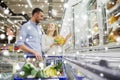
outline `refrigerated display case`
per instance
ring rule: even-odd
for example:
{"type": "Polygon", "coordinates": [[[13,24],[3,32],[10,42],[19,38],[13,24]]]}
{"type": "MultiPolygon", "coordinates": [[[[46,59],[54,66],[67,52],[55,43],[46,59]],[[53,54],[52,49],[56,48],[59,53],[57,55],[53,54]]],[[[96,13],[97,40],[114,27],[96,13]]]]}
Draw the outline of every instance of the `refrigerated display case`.
{"type": "MultiPolygon", "coordinates": [[[[117,36],[119,36],[119,32],[120,32],[119,28],[119,8],[120,4],[119,0],[89,0],[85,1],[81,1],[72,6],[73,14],[73,24],[74,40],[73,38],[74,43],[74,47],[73,49],[69,49],[64,51],[65,62],[68,63],[65,65],[69,65],[71,70],[74,66],[78,70],[84,75],[82,76],[87,76],[88,80],[119,80],[120,78],[120,72],[119,64],[120,57],[119,59],[120,53],[119,55],[120,47],[120,43],[119,45],[120,38],[118,37],[114,40],[118,40],[116,41],[110,41],[109,43],[109,36],[111,39],[110,33],[114,31],[115,32],[111,34],[117,34],[117,36]],[[110,8],[114,10],[112,12],[110,9],[110,8]],[[109,8],[108,10],[107,5],[109,8]],[[111,5],[108,5],[109,3],[111,5]],[[117,25],[118,27],[116,27],[117,25]],[[77,68],[76,66],[77,64],[77,68]],[[83,69],[84,67],[84,71],[83,69]],[[118,6],[115,6],[116,5],[118,6]],[[113,7],[114,6],[116,7],[113,7]],[[111,16],[113,17],[110,17],[111,16]]],[[[115,39],[113,37],[112,35],[112,39],[115,39]]]]}
{"type": "Polygon", "coordinates": [[[119,13],[120,9],[119,11],[120,4],[119,0],[109,0],[105,1],[101,0],[102,1],[96,0],[87,0],[86,2],[82,1],[79,2],[72,6],[73,14],[73,32],[74,40],[73,38],[74,45],[74,49],[92,48],[96,47],[97,48],[103,48],[107,47],[109,48],[120,47],[119,45],[120,43],[120,33],[119,35],[120,29],[120,22],[119,17],[120,17],[119,13]],[[83,4],[84,2],[84,6],[83,4]]]}
{"type": "Polygon", "coordinates": [[[64,59],[66,63],[66,65],[70,65],[66,67],[70,67],[70,69],[77,69],[77,71],[80,71],[81,75],[79,76],[86,78],[88,78],[88,80],[97,80],[95,79],[100,80],[118,80],[120,79],[119,75],[120,77],[120,70],[119,66],[120,62],[120,58],[119,57],[105,56],[102,55],[100,56],[88,54],[79,54],[81,55],[74,56],[68,55],[70,56],[64,56],[64,59]]]}
{"type": "Polygon", "coordinates": [[[118,0],[110,0],[105,4],[106,14],[106,19],[107,25],[108,39],[107,40],[108,44],[112,44],[110,43],[115,44],[117,42],[119,42],[119,38],[120,34],[119,33],[120,29],[119,31],[120,27],[120,13],[119,15],[120,11],[120,1],[118,0]]]}

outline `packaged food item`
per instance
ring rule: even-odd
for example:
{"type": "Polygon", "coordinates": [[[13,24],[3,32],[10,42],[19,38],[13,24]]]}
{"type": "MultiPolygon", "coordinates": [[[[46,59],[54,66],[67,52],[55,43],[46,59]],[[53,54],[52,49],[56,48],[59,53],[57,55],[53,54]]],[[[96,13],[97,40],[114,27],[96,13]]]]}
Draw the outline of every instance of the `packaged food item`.
{"type": "Polygon", "coordinates": [[[112,16],[111,16],[108,21],[109,24],[112,24],[117,21],[118,17],[112,16]]]}
{"type": "Polygon", "coordinates": [[[98,32],[99,28],[98,29],[98,24],[95,24],[93,28],[94,33],[95,32],[98,32]]]}
{"type": "Polygon", "coordinates": [[[118,3],[120,3],[120,0],[117,0],[118,3]]]}
{"type": "Polygon", "coordinates": [[[110,0],[107,4],[107,9],[109,9],[113,8],[116,4],[117,0],[110,0]]]}
{"type": "Polygon", "coordinates": [[[120,28],[117,28],[117,29],[109,34],[108,39],[109,42],[117,42],[118,41],[117,38],[120,37],[120,28]]]}

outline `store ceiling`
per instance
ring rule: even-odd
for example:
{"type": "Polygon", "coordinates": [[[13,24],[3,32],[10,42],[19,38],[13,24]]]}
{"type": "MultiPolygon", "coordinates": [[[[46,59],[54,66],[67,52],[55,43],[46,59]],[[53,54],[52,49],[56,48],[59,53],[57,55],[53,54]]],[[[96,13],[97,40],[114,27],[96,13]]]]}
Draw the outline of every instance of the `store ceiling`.
{"type": "MultiPolygon", "coordinates": [[[[31,8],[30,6],[27,1],[27,0],[3,0],[3,2],[7,5],[10,10],[16,14],[27,14],[27,15],[30,19],[32,10],[33,9],[36,7],[37,7],[41,8],[44,12],[44,20],[61,20],[61,19],[63,15],[64,7],[63,9],[64,0],[28,0],[29,1],[31,2],[32,6],[31,8]]],[[[14,19],[12,16],[11,19],[13,18],[14,20],[15,16],[14,19]]],[[[25,18],[27,17],[22,16],[25,18]]]]}

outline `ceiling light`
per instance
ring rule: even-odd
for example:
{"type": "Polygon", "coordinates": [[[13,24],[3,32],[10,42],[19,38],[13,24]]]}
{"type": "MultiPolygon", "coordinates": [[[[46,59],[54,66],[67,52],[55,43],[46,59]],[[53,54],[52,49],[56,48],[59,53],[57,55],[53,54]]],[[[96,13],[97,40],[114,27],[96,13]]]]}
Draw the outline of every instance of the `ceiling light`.
{"type": "Polygon", "coordinates": [[[20,4],[17,5],[20,6],[20,4]]]}
{"type": "Polygon", "coordinates": [[[53,9],[52,10],[52,15],[57,16],[57,11],[53,9]]]}
{"type": "Polygon", "coordinates": [[[37,0],[38,2],[40,1],[38,0],[37,0]]]}
{"type": "Polygon", "coordinates": [[[40,6],[43,8],[44,6],[45,5],[40,6]]]}
{"type": "Polygon", "coordinates": [[[0,2],[3,3],[3,1],[0,2]]]}
{"type": "Polygon", "coordinates": [[[25,13],[25,11],[22,11],[23,16],[25,13]]]}
{"type": "Polygon", "coordinates": [[[7,10],[6,8],[4,11],[5,14],[8,14],[9,12],[8,8],[7,10]]]}
{"type": "Polygon", "coordinates": [[[63,8],[60,9],[63,10],[63,8]]]}
{"type": "Polygon", "coordinates": [[[59,5],[59,7],[62,7],[62,5],[59,5]]]}
{"type": "Polygon", "coordinates": [[[17,23],[16,19],[14,22],[15,23],[17,23]]]}
{"type": "Polygon", "coordinates": [[[61,24],[58,24],[59,27],[61,27],[61,24]]]}
{"type": "Polygon", "coordinates": [[[64,0],[61,0],[61,2],[64,2],[64,0]]]}
{"type": "Polygon", "coordinates": [[[1,34],[0,37],[1,39],[5,39],[5,34],[1,34]]]}
{"type": "Polygon", "coordinates": [[[48,0],[43,1],[46,3],[48,3],[48,0]]]}
{"type": "Polygon", "coordinates": [[[27,2],[32,9],[32,7],[31,0],[27,0],[27,2]]]}
{"type": "Polygon", "coordinates": [[[28,8],[28,5],[25,5],[25,8],[28,8]]]}
{"type": "Polygon", "coordinates": [[[4,27],[1,27],[1,29],[4,29],[4,27]]]}

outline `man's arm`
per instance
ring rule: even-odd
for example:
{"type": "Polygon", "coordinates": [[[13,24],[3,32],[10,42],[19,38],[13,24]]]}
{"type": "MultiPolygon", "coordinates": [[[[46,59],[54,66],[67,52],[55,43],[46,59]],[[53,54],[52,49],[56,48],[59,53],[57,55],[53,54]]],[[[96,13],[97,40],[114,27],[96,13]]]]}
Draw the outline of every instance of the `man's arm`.
{"type": "Polygon", "coordinates": [[[16,45],[22,50],[26,52],[28,52],[36,56],[37,59],[40,59],[41,57],[40,53],[37,53],[39,52],[32,50],[34,49],[31,49],[24,44],[25,41],[27,36],[28,30],[28,28],[27,27],[23,25],[20,30],[20,32],[18,37],[17,44],[16,45]]]}
{"type": "Polygon", "coordinates": [[[27,45],[22,44],[22,45],[17,46],[24,51],[27,52],[28,52],[34,55],[35,55],[35,57],[39,60],[43,59],[41,58],[43,57],[39,54],[41,53],[38,53],[38,52],[31,49],[26,46],[27,45]]]}

